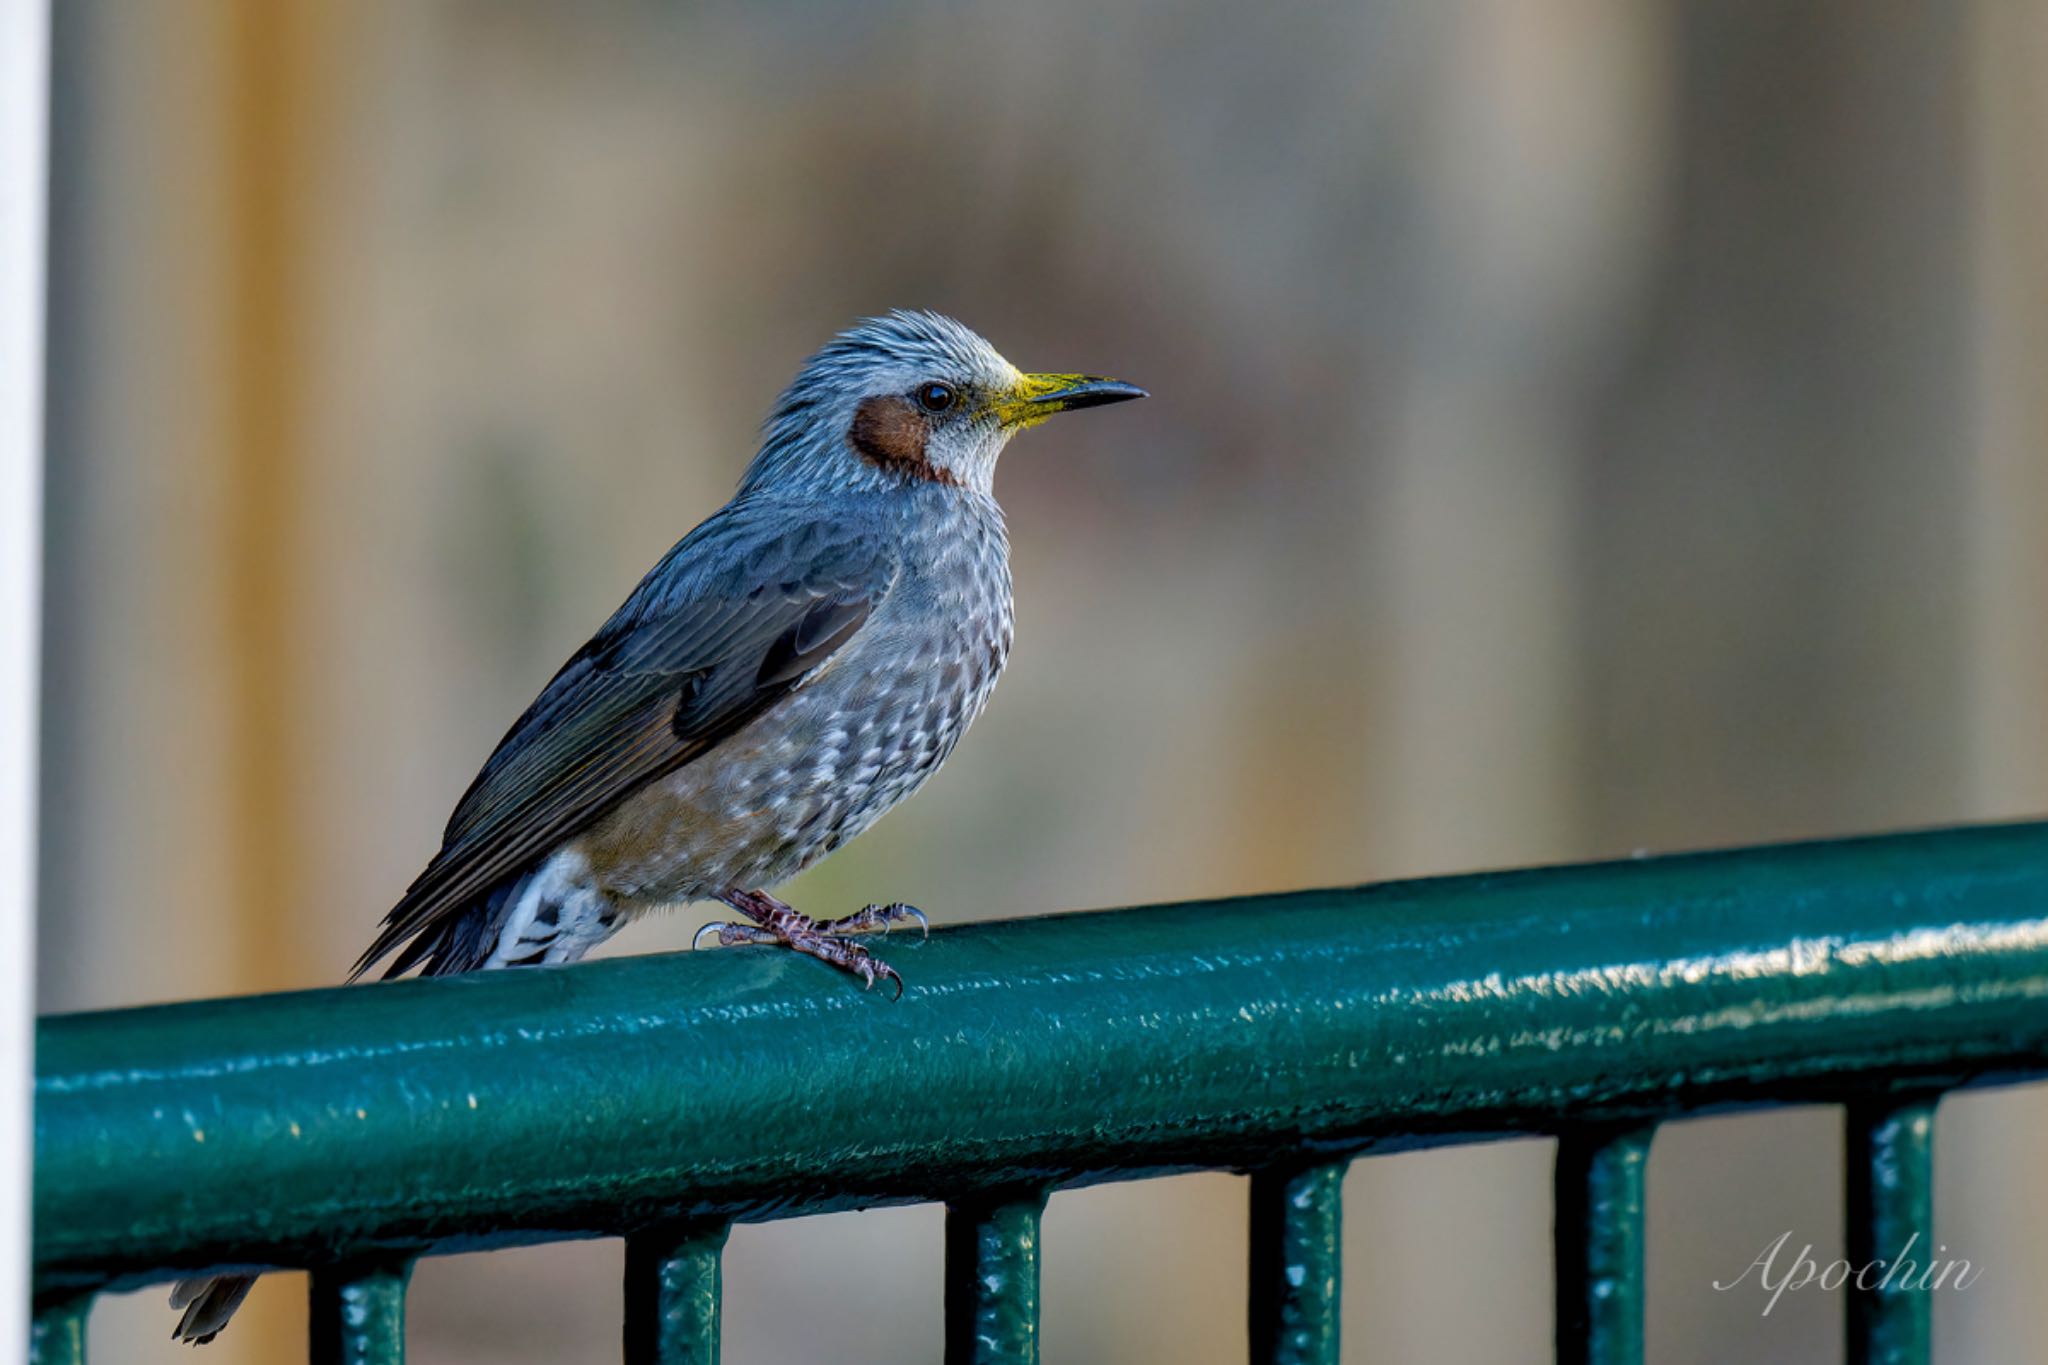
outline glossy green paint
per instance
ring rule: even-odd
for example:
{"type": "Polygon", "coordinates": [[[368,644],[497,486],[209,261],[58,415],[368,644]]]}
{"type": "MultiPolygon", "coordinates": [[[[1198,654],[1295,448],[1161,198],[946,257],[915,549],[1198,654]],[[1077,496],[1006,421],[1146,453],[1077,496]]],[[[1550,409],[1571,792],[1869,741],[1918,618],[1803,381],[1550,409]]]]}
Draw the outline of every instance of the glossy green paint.
{"type": "Polygon", "coordinates": [[[1818,1099],[2040,1071],[2048,1051],[2048,826],[2026,825],[1502,874],[944,929],[889,946],[910,985],[898,1002],[786,951],[737,949],[47,1019],[39,1036],[35,1256],[44,1289],[139,1284],[206,1267],[323,1264],[388,1248],[445,1250],[627,1231],[669,1219],[771,1218],[892,1201],[977,1199],[993,1191],[1433,1143],[1794,1097],[1818,1099]]]}
{"type": "Polygon", "coordinates": [[[1267,1168],[1253,1173],[1250,1182],[1248,1317],[1251,1361],[1256,1365],[1338,1365],[1341,1286],[1341,1231],[1342,1185],[1347,1163],[1341,1160],[1300,1167],[1267,1168]]]}
{"type": "Polygon", "coordinates": [[[720,1354],[722,1279],[722,1253],[730,1230],[727,1224],[680,1223],[659,1226],[630,1234],[626,1240],[625,1279],[624,1357],[626,1365],[717,1365],[720,1354]]]}
{"type": "Polygon", "coordinates": [[[1039,1358],[1040,1235],[1046,1190],[1039,1188],[999,1193],[950,1205],[947,1210],[944,1294],[946,1365],[1037,1365],[1039,1358]]]}
{"type": "Polygon", "coordinates": [[[412,1260],[399,1255],[369,1260],[316,1268],[309,1278],[309,1359],[312,1365],[402,1365],[405,1358],[405,1301],[412,1260]]]}
{"type": "Polygon", "coordinates": [[[89,1294],[66,1294],[46,1301],[39,1299],[34,1305],[29,1354],[30,1365],[84,1365],[86,1358],[86,1330],[93,1296],[89,1294]]]}
{"type": "Polygon", "coordinates": [[[1644,1349],[1644,1194],[1651,1130],[1645,1127],[1614,1130],[1595,1126],[1569,1130],[1559,1138],[1555,1170],[1555,1336],[1557,1365],[1641,1365],[1644,1349]]]}
{"type": "Polygon", "coordinates": [[[1873,1267],[1868,1290],[1849,1282],[1845,1296],[1847,1365],[1926,1365],[1931,1353],[1932,1294],[1924,1278],[1930,1263],[1938,1261],[1932,1214],[1934,1098],[1917,1097],[1852,1103],[1845,1112],[1846,1233],[1847,1261],[1853,1267],[1873,1267]]]}

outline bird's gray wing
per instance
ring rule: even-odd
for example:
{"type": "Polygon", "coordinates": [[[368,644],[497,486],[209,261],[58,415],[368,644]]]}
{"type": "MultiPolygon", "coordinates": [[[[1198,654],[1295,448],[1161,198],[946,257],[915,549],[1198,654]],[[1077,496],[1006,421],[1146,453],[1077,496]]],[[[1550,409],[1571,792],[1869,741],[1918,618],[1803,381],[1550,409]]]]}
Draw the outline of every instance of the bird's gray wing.
{"type": "Polygon", "coordinates": [[[501,742],[450,818],[441,850],[387,917],[350,979],[411,939],[387,975],[403,973],[431,950],[434,930],[584,828],[637,788],[691,762],[795,689],[859,631],[894,583],[899,561],[883,539],[831,518],[781,514],[764,530],[765,511],[737,502],[685,538],[587,645],[568,662],[501,742]]]}

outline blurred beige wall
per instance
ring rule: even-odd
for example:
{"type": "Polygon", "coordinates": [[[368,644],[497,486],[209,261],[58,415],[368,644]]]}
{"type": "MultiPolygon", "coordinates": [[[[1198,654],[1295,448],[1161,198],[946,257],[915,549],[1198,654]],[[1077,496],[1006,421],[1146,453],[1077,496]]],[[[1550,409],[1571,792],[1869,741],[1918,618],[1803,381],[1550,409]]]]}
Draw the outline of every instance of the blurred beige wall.
{"type": "MultiPolygon", "coordinates": [[[[434,844],[445,813],[508,720],[667,545],[727,495],[767,403],[806,352],[856,315],[902,304],[953,311],[1029,366],[1107,370],[1147,384],[1154,402],[1017,446],[999,479],[1015,542],[1020,648],[991,713],[926,793],[790,892],[818,910],[902,897],[950,920],[2035,812],[2048,808],[2048,464],[2044,9],[2006,4],[1372,3],[1277,10],[1210,4],[747,5],[75,0],[58,8],[43,1008],[91,1007],[334,981],[434,844]]],[[[1362,1161],[1348,1183],[1347,1359],[1499,1362],[1549,1358],[1549,1144],[1526,1142],[1362,1161]]],[[[1790,1298],[1770,1319],[1710,1288],[1785,1228],[1838,1244],[1839,1121],[1819,1108],[1672,1125],[1652,1167],[1652,1357],[1664,1363],[1835,1359],[1837,1302],[1790,1298]]],[[[1241,1360],[1243,1187],[1219,1174],[1058,1195],[1047,1219],[1047,1359],[1073,1363],[1241,1360]]],[[[730,1361],[937,1360],[940,1215],[921,1208],[738,1230],[727,1265],[730,1361]]],[[[1945,1360],[2027,1359],[2048,1318],[2022,1291],[2048,1273],[2048,1100],[2022,1091],[1950,1101],[1941,1124],[1941,1239],[1988,1266],[1983,1285],[1938,1307],[1945,1360]]],[[[619,1251],[597,1242],[426,1263],[411,1303],[418,1360],[562,1362],[616,1358],[619,1251]]],[[[276,1276],[207,1357],[221,1364],[296,1358],[303,1281],[276,1276]]],[[[182,1361],[158,1289],[101,1307],[92,1340],[100,1359],[182,1361]]],[[[680,948],[695,917],[631,932],[615,951],[680,948]]]]}

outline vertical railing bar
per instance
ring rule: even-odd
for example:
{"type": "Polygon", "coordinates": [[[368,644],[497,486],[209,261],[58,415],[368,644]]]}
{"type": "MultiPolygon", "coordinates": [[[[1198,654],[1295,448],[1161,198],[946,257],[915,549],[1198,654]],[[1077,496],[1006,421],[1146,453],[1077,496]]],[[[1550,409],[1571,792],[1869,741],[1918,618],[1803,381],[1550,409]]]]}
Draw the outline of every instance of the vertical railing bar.
{"type": "Polygon", "coordinates": [[[625,1275],[624,1359],[627,1365],[717,1365],[721,1352],[722,1254],[730,1232],[728,1223],[684,1222],[660,1225],[631,1234],[626,1240],[625,1275]]]}
{"type": "Polygon", "coordinates": [[[1040,1188],[947,1205],[944,1296],[945,1365],[1036,1365],[1039,1359],[1040,1231],[1048,1191],[1040,1188]]]}
{"type": "Polygon", "coordinates": [[[405,1357],[405,1298],[413,1262],[411,1256],[396,1256],[314,1268],[309,1279],[309,1359],[312,1365],[402,1365],[405,1357]]]}
{"type": "Polygon", "coordinates": [[[1557,1365],[1641,1365],[1644,1349],[1644,1199],[1647,1159],[1653,1132],[1651,1127],[1591,1127],[1569,1130],[1559,1137],[1555,1173],[1555,1340],[1557,1365]]]}
{"type": "Polygon", "coordinates": [[[34,1306],[30,1337],[29,1365],[83,1365],[86,1360],[86,1330],[93,1299],[90,1292],[45,1299],[38,1298],[34,1306]]]}
{"type": "Polygon", "coordinates": [[[1339,1365],[1342,1183],[1349,1163],[1341,1160],[1255,1170],[1250,1179],[1250,1224],[1248,1317],[1251,1365],[1339,1365]]]}
{"type": "Polygon", "coordinates": [[[1848,1365],[1926,1365],[1931,1355],[1932,1297],[1926,1278],[1940,1250],[1933,1240],[1932,1191],[1933,1118],[1938,1096],[1890,1097],[1853,1102],[1845,1108],[1845,1208],[1847,1261],[1858,1271],[1845,1286],[1845,1354],[1848,1365]]]}

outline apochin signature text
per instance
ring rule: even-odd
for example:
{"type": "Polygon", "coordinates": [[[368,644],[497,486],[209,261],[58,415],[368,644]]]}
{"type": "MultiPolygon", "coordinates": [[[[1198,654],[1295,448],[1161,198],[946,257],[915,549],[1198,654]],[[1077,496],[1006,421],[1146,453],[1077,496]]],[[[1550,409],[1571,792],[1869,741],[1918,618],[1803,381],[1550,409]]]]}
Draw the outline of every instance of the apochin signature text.
{"type": "Polygon", "coordinates": [[[1758,1287],[1771,1294],[1761,1313],[1767,1317],[1785,1292],[1815,1285],[1830,1292],[1851,1284],[1864,1291],[1966,1289],[1981,1276],[1982,1270],[1963,1258],[1946,1259],[1947,1247],[1942,1244],[1924,1264],[1911,1258],[1920,1234],[1913,1233],[1895,1257],[1874,1259],[1859,1267],[1842,1258],[1822,1266],[1814,1260],[1812,1244],[1804,1245],[1781,1270],[1778,1263],[1793,1232],[1788,1230],[1764,1248],[1746,1269],[1731,1281],[1713,1281],[1714,1290],[1726,1292],[1744,1283],[1755,1271],[1758,1287]]]}

